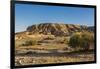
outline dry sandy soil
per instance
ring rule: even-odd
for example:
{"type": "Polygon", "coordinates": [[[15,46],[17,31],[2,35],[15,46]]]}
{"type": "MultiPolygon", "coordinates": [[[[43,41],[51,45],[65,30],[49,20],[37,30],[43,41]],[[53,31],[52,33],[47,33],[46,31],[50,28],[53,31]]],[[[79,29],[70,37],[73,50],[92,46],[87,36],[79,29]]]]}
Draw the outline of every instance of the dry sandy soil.
{"type": "Polygon", "coordinates": [[[91,51],[88,52],[88,51],[84,53],[84,51],[80,52],[73,52],[73,49],[69,47],[66,40],[69,40],[70,37],[62,37],[46,36],[46,34],[44,38],[44,36],[33,35],[35,36],[30,35],[32,36],[28,36],[18,39],[15,40],[15,64],[16,66],[25,65],[30,65],[41,64],[45,64],[58,63],[62,63],[75,62],[79,62],[90,61],[94,61],[94,53],[91,51]],[[30,40],[28,39],[35,40],[37,43],[36,44],[27,46],[23,46],[22,43],[23,43],[27,40],[30,40]]]}

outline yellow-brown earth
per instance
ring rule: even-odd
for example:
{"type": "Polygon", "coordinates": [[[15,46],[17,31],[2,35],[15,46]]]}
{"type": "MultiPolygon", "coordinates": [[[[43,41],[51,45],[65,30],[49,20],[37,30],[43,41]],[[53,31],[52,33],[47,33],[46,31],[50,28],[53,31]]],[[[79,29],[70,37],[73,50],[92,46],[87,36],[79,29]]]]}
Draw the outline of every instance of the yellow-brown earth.
{"type": "Polygon", "coordinates": [[[69,40],[71,35],[76,32],[83,32],[83,33],[87,31],[89,31],[90,33],[90,31],[87,26],[73,25],[72,23],[71,25],[65,24],[59,24],[43,23],[45,24],[33,25],[28,27],[26,31],[17,33],[15,35],[15,64],[16,66],[25,65],[43,64],[60,63],[78,62],[90,61],[94,61],[94,52],[91,50],[87,51],[86,50],[84,54],[84,51],[78,51],[80,52],[74,51],[74,49],[69,46],[68,43],[69,40]]]}

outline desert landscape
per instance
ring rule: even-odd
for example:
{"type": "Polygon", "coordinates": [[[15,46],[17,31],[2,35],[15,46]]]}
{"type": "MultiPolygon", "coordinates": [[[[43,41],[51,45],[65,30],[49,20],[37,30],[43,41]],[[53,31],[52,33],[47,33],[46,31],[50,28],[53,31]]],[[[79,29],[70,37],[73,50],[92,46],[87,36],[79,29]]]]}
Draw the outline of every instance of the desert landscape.
{"type": "Polygon", "coordinates": [[[15,35],[15,65],[18,66],[25,65],[29,65],[46,64],[51,64],[62,63],[79,62],[93,61],[95,60],[94,55],[94,28],[93,26],[79,25],[74,24],[60,23],[42,23],[38,24],[34,24],[30,26],[27,27],[25,31],[20,32],[16,32],[15,35]]]}

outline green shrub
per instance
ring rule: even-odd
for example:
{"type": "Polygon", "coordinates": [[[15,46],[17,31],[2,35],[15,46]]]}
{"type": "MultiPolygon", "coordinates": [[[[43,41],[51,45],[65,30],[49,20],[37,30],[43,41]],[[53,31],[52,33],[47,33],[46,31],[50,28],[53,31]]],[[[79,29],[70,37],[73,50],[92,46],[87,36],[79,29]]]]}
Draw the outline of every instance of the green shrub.
{"type": "Polygon", "coordinates": [[[90,44],[94,42],[94,37],[93,33],[85,32],[83,33],[76,33],[70,37],[69,44],[72,48],[79,49],[85,49],[83,50],[89,49],[90,44]]]}
{"type": "Polygon", "coordinates": [[[69,41],[69,45],[73,48],[79,47],[80,43],[80,35],[79,34],[75,34],[72,36],[71,37],[69,41]]]}
{"type": "Polygon", "coordinates": [[[37,44],[37,41],[33,40],[29,40],[25,41],[22,45],[22,46],[26,46],[35,45],[37,44]]]}
{"type": "Polygon", "coordinates": [[[94,37],[93,33],[84,33],[80,36],[82,36],[81,41],[81,45],[80,46],[84,49],[89,49],[90,46],[93,42],[94,44],[94,37]]]}

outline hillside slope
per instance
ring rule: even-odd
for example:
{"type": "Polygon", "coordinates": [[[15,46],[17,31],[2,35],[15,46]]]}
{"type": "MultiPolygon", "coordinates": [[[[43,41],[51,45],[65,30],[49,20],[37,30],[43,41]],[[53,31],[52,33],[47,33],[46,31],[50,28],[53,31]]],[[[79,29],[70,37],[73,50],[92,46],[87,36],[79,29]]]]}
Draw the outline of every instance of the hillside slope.
{"type": "Polygon", "coordinates": [[[62,36],[69,35],[74,32],[87,30],[87,26],[83,26],[71,24],[64,24],[50,23],[44,23],[40,24],[34,25],[28,27],[26,31],[30,33],[31,34],[37,33],[42,34],[47,34],[45,35],[50,34],[57,36],[62,36]]]}

